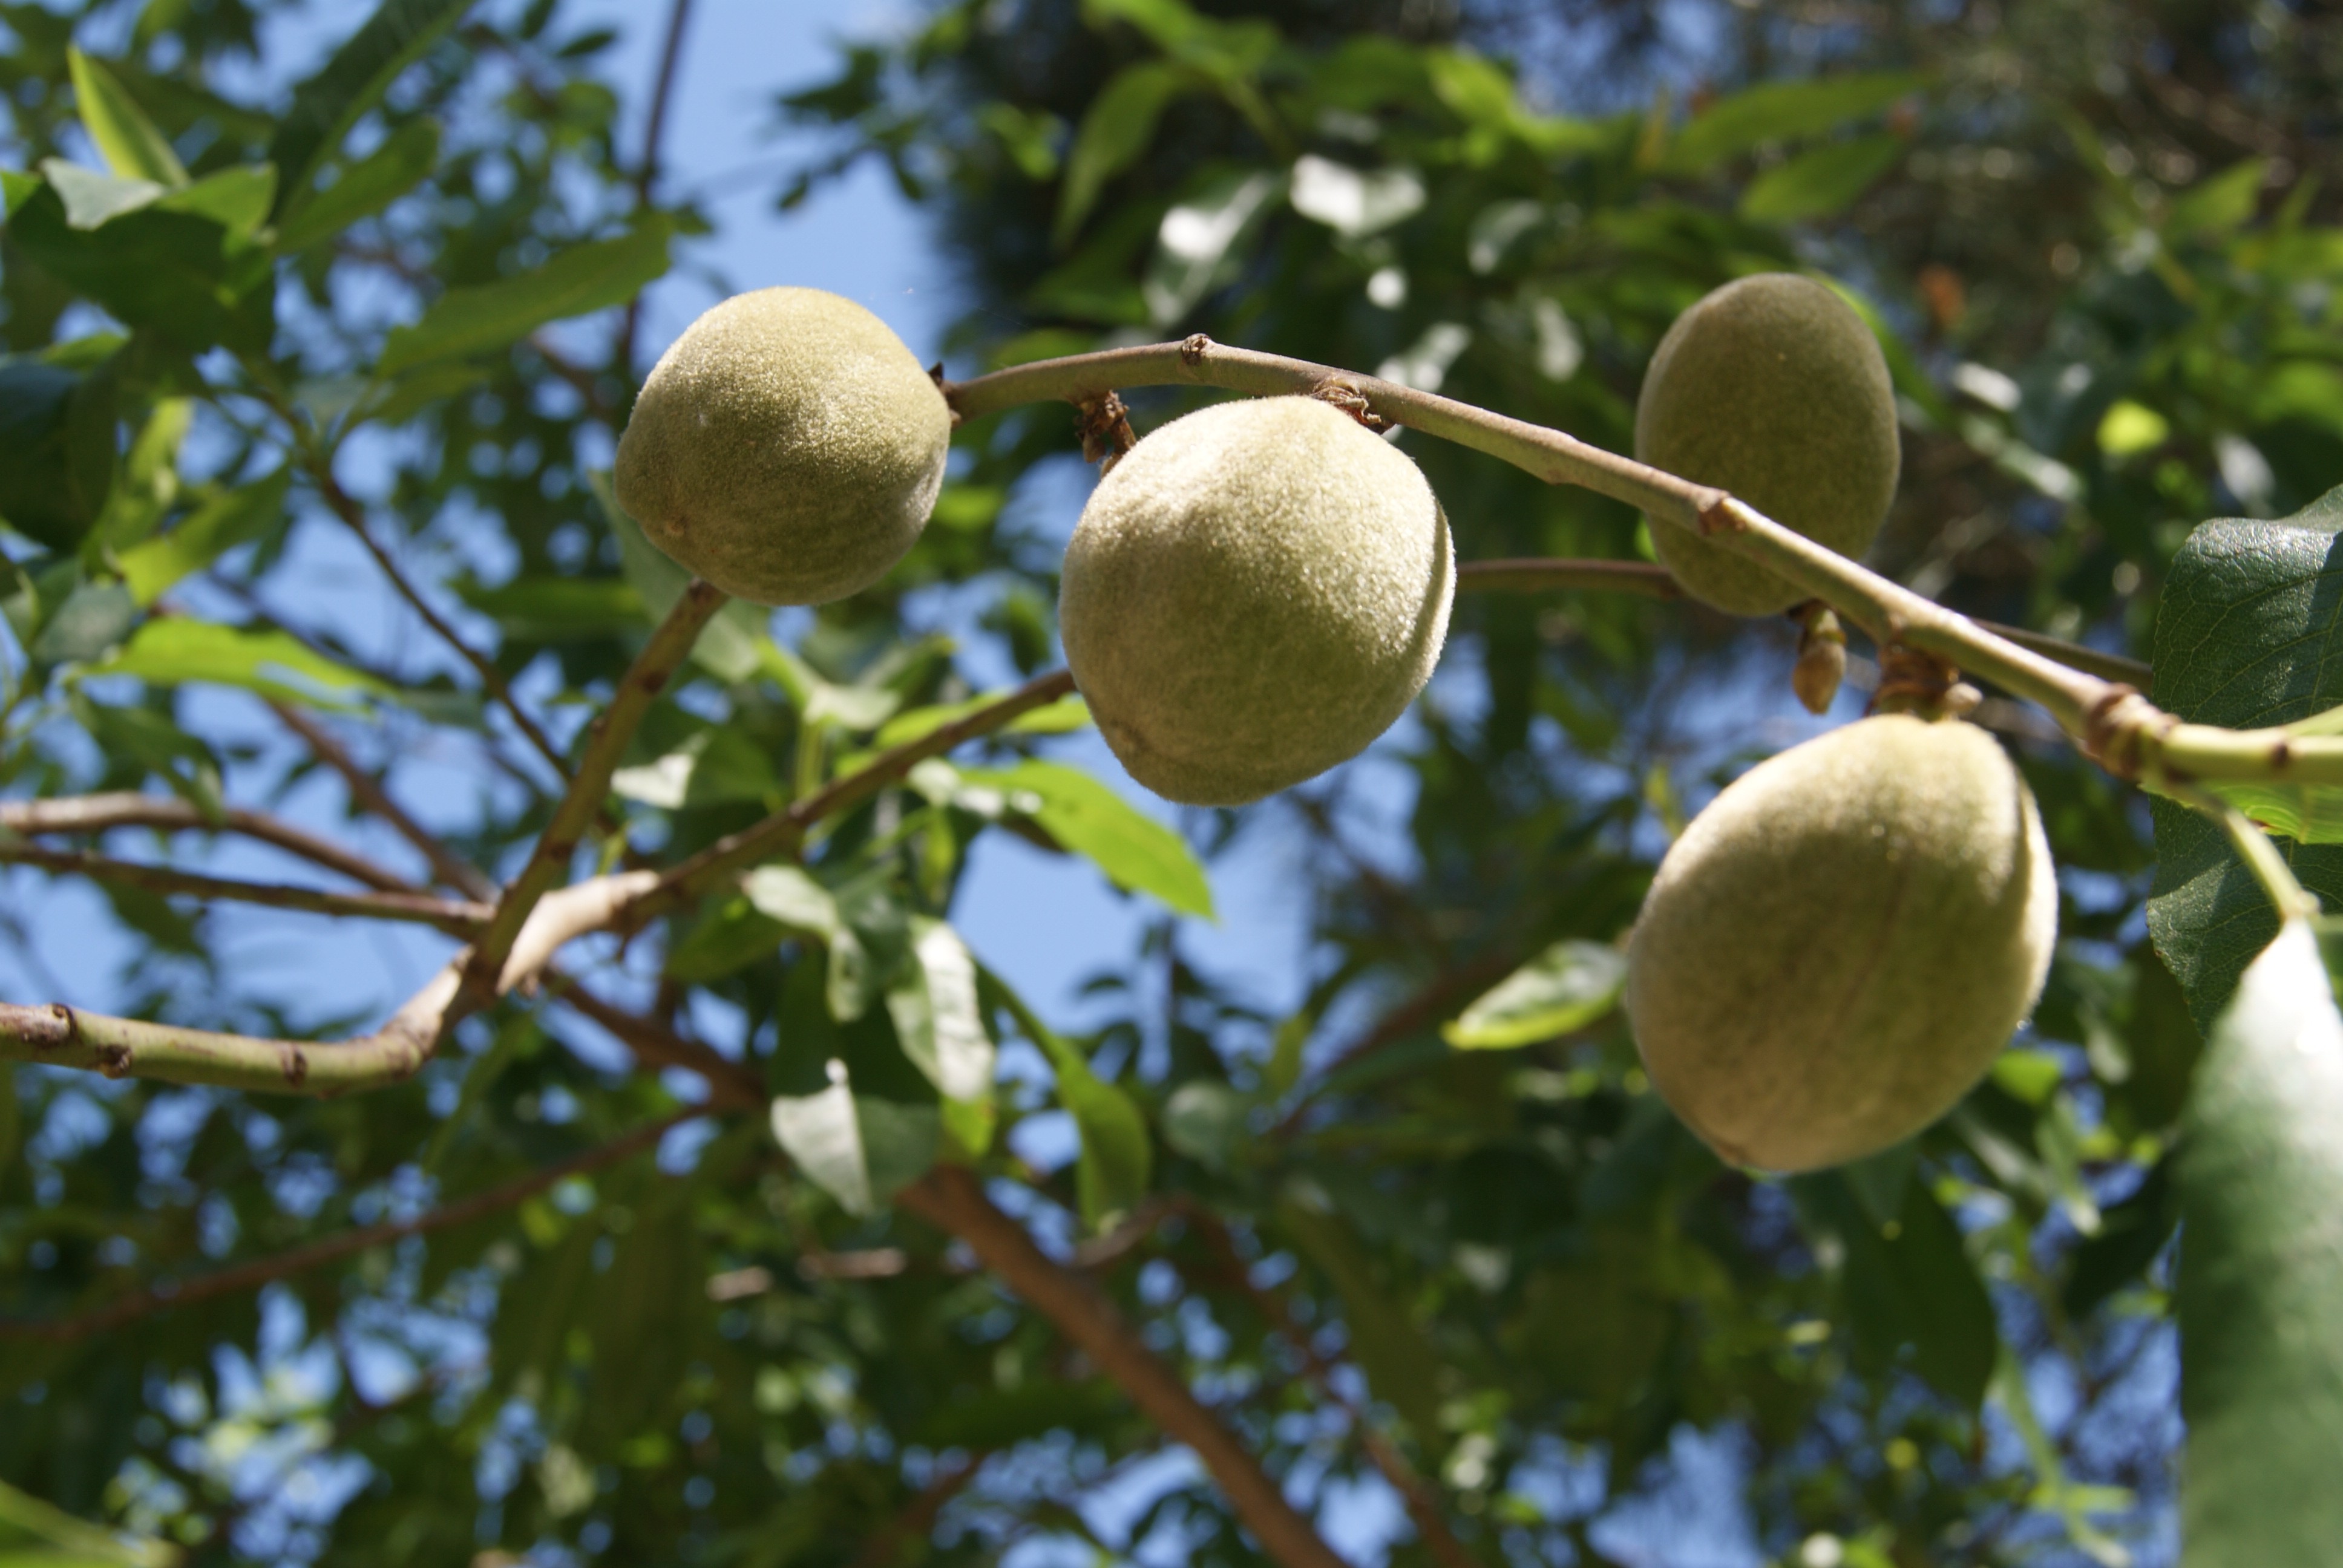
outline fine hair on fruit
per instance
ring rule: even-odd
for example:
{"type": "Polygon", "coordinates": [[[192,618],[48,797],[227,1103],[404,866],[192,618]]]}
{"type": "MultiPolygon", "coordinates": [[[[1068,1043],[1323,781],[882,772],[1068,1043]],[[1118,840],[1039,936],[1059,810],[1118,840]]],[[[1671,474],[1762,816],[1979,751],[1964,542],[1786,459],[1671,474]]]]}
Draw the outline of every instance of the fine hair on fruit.
{"type": "Polygon", "coordinates": [[[618,502],[655,546],[701,578],[735,597],[768,605],[825,604],[872,585],[910,550],[923,528],[943,482],[952,420],[940,389],[892,329],[860,304],[816,288],[774,287],[732,297],[704,313],[663,355],[647,379],[618,447],[614,478],[618,502]]]}
{"type": "Polygon", "coordinates": [[[1447,520],[1423,474],[1407,456],[1326,400],[1282,397],[1215,404],[1149,433],[1100,480],[1065,554],[1060,616],[1069,666],[1109,745],[1133,778],[1169,800],[1202,805],[1241,805],[1312,777],[1362,752],[1405,710],[1428,678],[1442,649],[1455,582],[1447,520]]]}
{"type": "Polygon", "coordinates": [[[1680,1118],[1730,1162],[1767,1171],[1805,1171],[1859,1159],[1912,1137],[1945,1113],[1982,1077],[2038,998],[2055,943],[2058,897],[2046,836],[2030,790],[1996,739],[1965,721],[1892,713],[1863,719],[1792,748],[1743,774],[1693,821],[1664,859],[1631,938],[1627,1001],[1636,1042],[1654,1084],[1680,1118]]]}

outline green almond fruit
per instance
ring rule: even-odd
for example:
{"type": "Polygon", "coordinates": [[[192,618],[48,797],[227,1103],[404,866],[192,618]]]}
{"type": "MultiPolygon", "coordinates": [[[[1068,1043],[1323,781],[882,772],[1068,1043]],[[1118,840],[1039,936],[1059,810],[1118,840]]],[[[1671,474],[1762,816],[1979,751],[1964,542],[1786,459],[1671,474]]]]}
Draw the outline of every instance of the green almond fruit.
{"type": "Polygon", "coordinates": [[[614,477],[618,499],[654,545],[699,577],[735,597],[769,605],[817,605],[847,597],[874,583],[910,549],[924,527],[942,484],[952,417],[933,379],[886,323],[857,303],[817,289],[777,286],[731,297],[703,314],[662,356],[643,387],[618,447],[614,477]]]}
{"type": "MultiPolygon", "coordinates": [[[[1849,558],[1859,558],[1875,538],[1895,496],[1901,468],[1897,417],[1891,379],[1876,339],[1856,313],[1828,288],[1802,276],[1768,274],[1745,277],[1715,290],[1684,312],[1664,337],[1647,371],[1637,406],[1634,448],[1638,460],[1683,478],[1726,490],[1767,516],[1849,558]]],[[[1650,529],[1659,558],[1692,596],[1731,613],[1753,617],[1778,613],[1811,597],[1795,584],[1731,550],[1681,528],[1654,522],[1650,529]]]]}
{"type": "Polygon", "coordinates": [[[1977,1082],[2035,1006],[2056,939],[2057,890],[2047,843],[2032,794],[1998,743],[1975,725],[1896,714],[1865,719],[1764,761],[1728,787],[1691,824],[1664,859],[1631,939],[1627,1002],[1636,1042],[1654,1087],[1684,1121],[1729,1162],[1770,1171],[1801,1172],[1859,1159],[1906,1140],[1937,1120],[1977,1082]]]}
{"type": "Polygon", "coordinates": [[[1325,401],[1290,396],[1216,405],[1150,433],[1102,478],[1086,508],[1065,557],[1059,612],[1069,666],[1108,744],[1135,779],[1172,801],[1206,805],[1244,804],[1310,778],[1360,753],[1403,713],[1427,680],[1443,647],[1454,587],[1453,550],[1444,516],[1422,473],[1408,457],[1325,401]]]}

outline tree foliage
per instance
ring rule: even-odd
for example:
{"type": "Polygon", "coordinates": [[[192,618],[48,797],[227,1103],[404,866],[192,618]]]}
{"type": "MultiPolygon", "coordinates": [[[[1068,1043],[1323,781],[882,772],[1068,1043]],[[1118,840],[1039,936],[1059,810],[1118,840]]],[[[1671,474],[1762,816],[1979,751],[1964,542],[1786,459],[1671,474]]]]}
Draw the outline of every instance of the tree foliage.
{"type": "MultiPolygon", "coordinates": [[[[1190,812],[1174,833],[1066,756],[1084,709],[1052,685],[1055,543],[1032,498],[1082,447],[1061,404],[972,418],[921,542],[878,588],[789,621],[705,605],[613,504],[603,467],[644,363],[628,303],[707,224],[650,203],[593,35],[546,0],[518,9],[391,0],[277,101],[241,96],[254,6],[150,4],[104,60],[81,14],[9,5],[0,471],[9,648],[0,809],[21,930],[50,872],[92,874],[128,940],[121,1039],[176,1027],[328,1041],[381,1026],[363,998],[321,1018],[250,959],[255,924],[188,875],[337,890],[360,911],[494,943],[500,887],[608,877],[667,900],[501,1000],[467,974],[455,1027],[408,1081],[330,1099],[22,1067],[1,1103],[0,1533],[139,1561],[990,1563],[1039,1538],[1234,1565],[1277,1550],[1229,1501],[1240,1460],[1328,1517],[1363,1487],[1397,1496],[1394,1563],[1689,1561],[1703,1476],[1729,1476],[1742,1550],[1805,1565],[2174,1560],[2179,1364],[2217,1472],[2259,1490],[2187,1511],[2205,1561],[2282,1561],[2320,1508],[2298,1466],[2343,1402],[2258,1430],[2253,1403],[2330,1373],[2326,1250],[2289,1258],[2284,1219],[2337,1180],[2267,1043],[2343,1028],[2252,867],[2206,815],[2111,779],[2010,697],[1985,703],[2040,798],[2063,878],[2062,946],[2036,1019],[1956,1111],[1887,1155],[1783,1183],[1722,1166],[1650,1092],[1619,1008],[1619,949],[1659,849],[1738,766],[1810,729],[1787,698],[1795,629],[1627,593],[1473,593],[1418,715],[1368,759],[1244,813],[1190,812]],[[1081,1034],[1044,1020],[949,924],[971,843],[992,831],[1078,858],[1156,914],[1081,1034]],[[1302,1005],[1274,1017],[1182,956],[1182,921],[1212,912],[1212,868],[1301,844],[1313,897],[1302,1005]],[[300,595],[301,551],[343,539],[419,628],[387,657],[300,595]],[[2224,1314],[2207,1363],[2175,1361],[2174,1290],[2218,1303],[2272,1271],[2313,1345],[2274,1355],[2224,1314]],[[906,609],[940,587],[984,595],[983,634],[1039,685],[1007,713],[906,609]],[[326,791],[344,858],[270,814],[326,791]],[[1078,1153],[1037,1169],[1018,1130],[1063,1115],[1078,1153]],[[675,668],[657,702],[621,678],[667,638],[675,668]],[[622,755],[597,751],[594,713],[645,707],[622,755]],[[2219,1092],[2190,1107],[2202,1022],[2219,1092]],[[1207,1428],[1164,1421],[1184,1388],[1207,1428]]],[[[1375,374],[1626,451],[1642,367],[1679,310],[1733,276],[1794,269],[1829,279],[1877,330],[1900,396],[1907,477],[1874,566],[1933,599],[2154,666],[2154,696],[2184,720],[2322,729],[2343,413],[2343,232],[2315,177],[2338,42],[2330,20],[2072,0],[1989,22],[1985,6],[1714,7],[1694,61],[1625,8],[957,0],[778,106],[833,141],[776,194],[791,205],[861,157],[883,159],[964,270],[955,373],[1192,335],[1375,374]]],[[[1646,561],[1634,508],[1409,432],[1465,560],[1646,561]]],[[[2328,792],[2268,782],[2227,787],[2314,891],[2335,880],[2328,792]]],[[[1132,389],[1141,429],[1202,395],[1132,389]]]]}

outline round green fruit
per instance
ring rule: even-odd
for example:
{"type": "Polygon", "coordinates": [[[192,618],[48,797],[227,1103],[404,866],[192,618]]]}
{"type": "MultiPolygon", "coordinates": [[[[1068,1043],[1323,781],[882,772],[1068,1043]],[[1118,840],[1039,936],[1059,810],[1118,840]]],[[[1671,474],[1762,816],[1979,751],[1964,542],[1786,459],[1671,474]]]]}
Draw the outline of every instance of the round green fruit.
{"type": "Polygon", "coordinates": [[[933,380],[885,323],[857,303],[817,289],[777,286],[731,297],[706,312],[666,351],[647,380],[618,447],[614,480],[618,502],[659,548],[707,581],[736,597],[769,605],[820,604],[849,596],[881,578],[916,542],[942,486],[951,414],[933,380]]]}
{"type": "Polygon", "coordinates": [[[1443,646],[1454,587],[1452,547],[1444,516],[1422,473],[1406,456],[1323,400],[1289,396],[1215,405],[1171,422],[1142,439],[1099,483],[1064,557],[1059,615],[1069,664],[1106,740],[1132,777],[1166,799],[1192,804],[1231,805],[1252,801],[1317,774],[1361,752],[1403,713],[1427,679],[1443,646]]]}
{"type": "Polygon", "coordinates": [[[2057,894],[2046,841],[2031,793],[1996,740],[1968,723],[1885,714],[1832,731],[1765,761],[1731,785],[1694,821],[1664,859],[1631,940],[1627,1001],[1636,1041],[1654,1085],[1681,1118],[1730,1162],[1792,1172],[1854,1161],[1903,1141],[1936,1121],[1977,1081],[2030,1011],[2044,981],[2056,934],[2057,894]]]}
{"type": "MultiPolygon", "coordinates": [[[[1680,477],[1725,489],[1767,516],[1841,554],[1859,558],[1875,538],[1893,500],[1901,467],[1896,413],[1890,377],[1875,338],[1858,316],[1827,287],[1795,274],[1768,274],[1742,278],[1711,292],[1680,317],[1663,338],[1644,381],[1637,409],[1634,447],[1638,459],[1680,477]]],[[[1655,522],[1650,528],[1659,558],[1692,596],[1730,613],[1752,616],[1776,614],[1811,596],[1775,572],[1683,528],[1655,522]]]]}

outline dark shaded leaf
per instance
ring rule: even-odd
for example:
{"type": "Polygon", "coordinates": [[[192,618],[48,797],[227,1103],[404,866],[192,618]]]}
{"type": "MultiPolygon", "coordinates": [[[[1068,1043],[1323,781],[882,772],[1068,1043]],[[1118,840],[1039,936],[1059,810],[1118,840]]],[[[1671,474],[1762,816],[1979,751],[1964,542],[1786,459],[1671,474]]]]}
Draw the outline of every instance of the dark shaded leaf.
{"type": "Polygon", "coordinates": [[[280,218],[290,217],[307,196],[318,168],[337,148],[349,129],[378,102],[399,74],[449,29],[468,7],[470,0],[387,0],[337,49],[317,74],[296,88],[293,102],[269,146],[268,158],[282,176],[280,218]]]}

